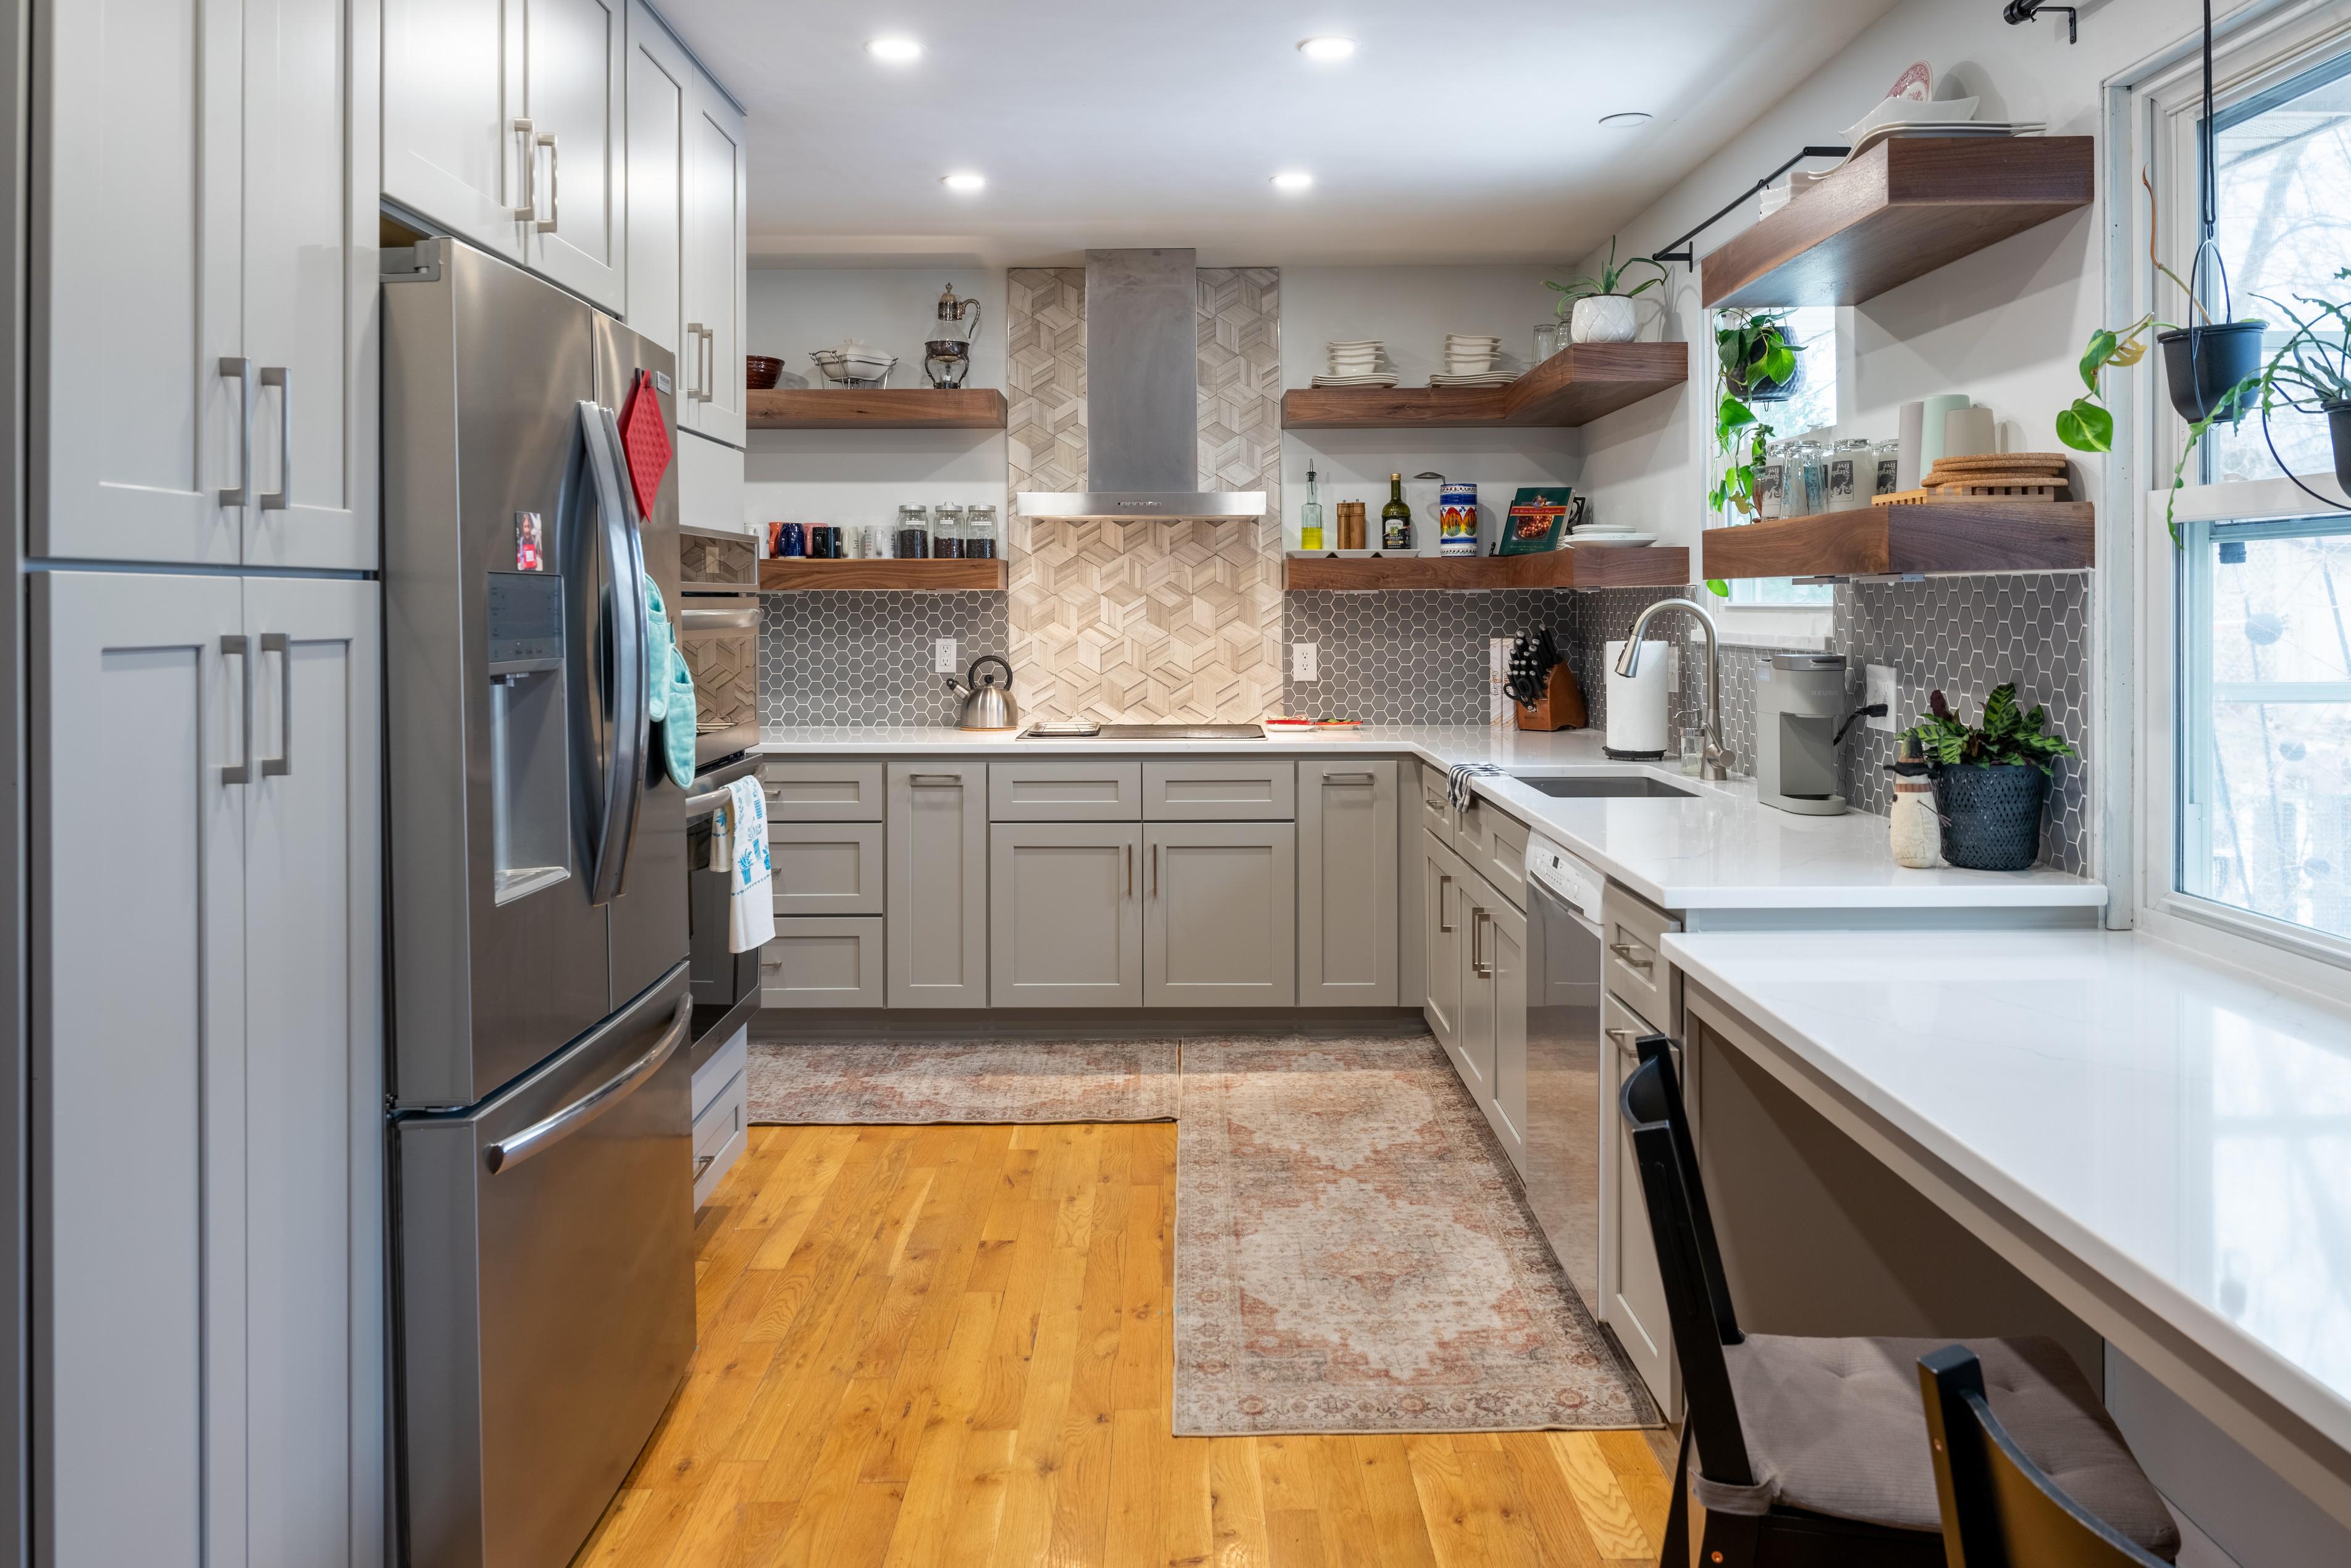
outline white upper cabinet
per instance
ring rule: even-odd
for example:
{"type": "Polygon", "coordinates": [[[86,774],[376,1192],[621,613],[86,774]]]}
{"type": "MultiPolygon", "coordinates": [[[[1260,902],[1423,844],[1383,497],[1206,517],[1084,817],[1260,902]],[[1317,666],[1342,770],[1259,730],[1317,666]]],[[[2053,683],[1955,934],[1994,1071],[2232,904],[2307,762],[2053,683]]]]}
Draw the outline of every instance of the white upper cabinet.
{"type": "Polygon", "coordinates": [[[647,7],[631,5],[628,79],[629,267],[627,319],[634,329],[671,348],[677,357],[678,426],[736,446],[744,442],[743,325],[747,308],[744,117],[647,7]]]}
{"type": "Polygon", "coordinates": [[[382,193],[387,198],[453,230],[474,245],[518,262],[525,258],[526,183],[528,166],[538,157],[524,101],[525,0],[385,0],[383,7],[382,193]]]}
{"type": "Polygon", "coordinates": [[[526,0],[525,116],[530,122],[530,154],[525,196],[536,217],[523,225],[526,262],[535,270],[618,314],[626,308],[625,51],[622,0],[526,0]]]}
{"type": "Polygon", "coordinates": [[[104,6],[54,2],[42,6],[35,157],[42,171],[33,296],[33,552],[46,557],[350,569],[375,566],[373,302],[376,291],[374,13],[351,0],[247,0],[242,7],[177,0],[116,0],[104,6]]]}
{"type": "Polygon", "coordinates": [[[624,25],[620,0],[384,0],[382,187],[385,197],[480,247],[515,260],[617,313],[625,308],[626,218],[624,25]]]}

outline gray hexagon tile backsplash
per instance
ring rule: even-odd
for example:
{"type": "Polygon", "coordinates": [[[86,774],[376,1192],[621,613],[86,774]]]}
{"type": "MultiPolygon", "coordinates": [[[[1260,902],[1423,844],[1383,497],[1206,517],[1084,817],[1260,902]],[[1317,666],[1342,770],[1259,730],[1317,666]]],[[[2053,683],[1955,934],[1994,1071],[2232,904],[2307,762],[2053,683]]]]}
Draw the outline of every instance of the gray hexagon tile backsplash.
{"type": "Polygon", "coordinates": [[[855,591],[764,595],[761,629],[759,689],[763,729],[843,726],[926,726],[954,723],[959,704],[931,667],[935,639],[956,638],[959,673],[981,653],[1005,653],[1008,642],[1005,597],[997,593],[855,591]]]}

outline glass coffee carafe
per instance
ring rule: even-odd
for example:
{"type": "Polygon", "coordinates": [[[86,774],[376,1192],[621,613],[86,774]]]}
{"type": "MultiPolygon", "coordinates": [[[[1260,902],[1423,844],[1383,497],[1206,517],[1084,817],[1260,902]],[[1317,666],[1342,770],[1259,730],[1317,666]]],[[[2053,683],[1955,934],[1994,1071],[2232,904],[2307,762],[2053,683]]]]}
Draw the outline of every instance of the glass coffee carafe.
{"type": "Polygon", "coordinates": [[[935,389],[960,388],[969,371],[971,336],[976,331],[982,307],[976,298],[957,298],[950,283],[936,303],[934,319],[925,324],[926,332],[925,369],[935,389]]]}

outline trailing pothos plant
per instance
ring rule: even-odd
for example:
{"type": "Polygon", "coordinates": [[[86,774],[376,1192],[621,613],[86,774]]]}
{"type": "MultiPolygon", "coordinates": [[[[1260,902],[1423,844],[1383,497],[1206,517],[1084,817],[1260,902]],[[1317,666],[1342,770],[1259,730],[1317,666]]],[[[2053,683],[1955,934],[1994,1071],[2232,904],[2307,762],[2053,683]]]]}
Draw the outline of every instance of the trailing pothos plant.
{"type": "MultiPolygon", "coordinates": [[[[1758,477],[1773,428],[1759,417],[1751,402],[1788,386],[1796,376],[1798,349],[1787,338],[1785,314],[1727,312],[1717,325],[1718,372],[1714,437],[1717,455],[1725,460],[1720,478],[1708,494],[1708,507],[1717,514],[1729,507],[1751,518],[1758,514],[1758,477]]],[[[1726,599],[1730,590],[1723,580],[1707,580],[1708,591],[1726,599]]]]}
{"type": "Polygon", "coordinates": [[[2074,747],[2060,736],[2046,733],[2046,710],[2038,704],[2028,712],[2019,709],[2012,682],[1997,686],[1987,698],[1981,727],[1968,726],[1951,708],[1941,689],[1931,692],[1929,713],[1903,735],[1916,743],[1917,754],[1929,763],[1940,767],[2030,765],[2050,773],[2055,757],[2077,755],[2074,747]]]}

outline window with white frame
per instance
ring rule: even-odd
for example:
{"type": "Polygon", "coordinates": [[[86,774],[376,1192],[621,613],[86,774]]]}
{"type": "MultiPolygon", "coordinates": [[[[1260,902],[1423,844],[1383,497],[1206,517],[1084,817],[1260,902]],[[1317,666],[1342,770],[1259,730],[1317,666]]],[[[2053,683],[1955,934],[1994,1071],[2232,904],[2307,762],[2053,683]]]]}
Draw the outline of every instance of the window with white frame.
{"type": "MultiPolygon", "coordinates": [[[[2150,860],[2168,860],[2175,914],[2206,909],[2243,934],[2351,962],[2351,512],[2333,511],[2282,478],[2279,463],[2320,496],[2333,495],[2331,447],[2325,420],[2278,408],[2265,431],[2258,414],[2233,429],[2217,426],[2193,456],[2180,506],[2178,548],[2149,584],[2169,580],[2173,636],[2171,774],[2157,795],[2170,810],[2140,831],[2168,839],[2150,860]]],[[[2304,24],[2230,50],[2211,122],[2218,246],[2228,271],[2235,319],[2266,318],[2273,350],[2293,329],[2276,302],[2346,296],[2337,270],[2351,265],[2351,4],[2308,6],[2304,24]]],[[[2199,83],[2189,70],[2156,99],[2157,191],[2168,193],[2158,240],[2171,260],[2192,259],[2204,145],[2199,83]]],[[[2148,400],[2165,481],[2185,430],[2159,393],[2148,400]]],[[[2157,313],[2171,319],[2188,308],[2175,285],[2149,277],[2157,313]]],[[[2145,549],[2168,549],[2161,524],[2169,493],[2156,493],[2145,549]]],[[[2220,319],[2222,290],[2199,275],[2199,291],[2220,319]]]]}
{"type": "MultiPolygon", "coordinates": [[[[1773,442],[1811,434],[1825,443],[1838,417],[1838,309],[1833,306],[1794,307],[1783,312],[1785,338],[1797,350],[1798,373],[1789,397],[1750,403],[1773,442]]],[[[1833,604],[1833,590],[1826,584],[1801,583],[1786,578],[1731,580],[1729,602],[1734,606],[1825,608],[1833,604]]],[[[1744,521],[1735,512],[1726,512],[1719,522],[1744,521]]]]}

